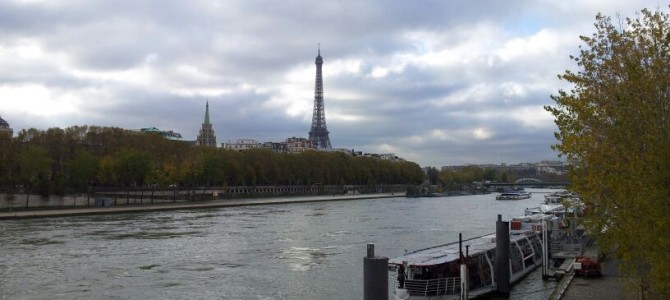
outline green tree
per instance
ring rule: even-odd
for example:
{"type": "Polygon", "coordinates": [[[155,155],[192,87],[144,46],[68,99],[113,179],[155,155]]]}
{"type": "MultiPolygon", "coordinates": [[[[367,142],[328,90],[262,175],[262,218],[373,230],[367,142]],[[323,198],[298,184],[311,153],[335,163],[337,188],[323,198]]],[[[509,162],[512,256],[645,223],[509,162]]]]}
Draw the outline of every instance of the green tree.
{"type": "Polygon", "coordinates": [[[94,179],[98,169],[99,164],[99,160],[96,156],[85,150],[77,150],[75,156],[67,165],[68,172],[70,177],[71,185],[76,192],[88,192],[89,181],[94,179]]]}
{"type": "Polygon", "coordinates": [[[13,192],[14,179],[14,172],[16,169],[16,153],[19,152],[15,150],[18,143],[14,143],[11,136],[7,134],[0,133],[0,187],[4,186],[8,187],[8,192],[13,192]]]}
{"type": "Polygon", "coordinates": [[[439,175],[439,171],[434,167],[430,167],[427,169],[426,178],[429,182],[429,183],[434,185],[437,184],[439,175]]]}
{"type": "Polygon", "coordinates": [[[667,182],[670,167],[670,19],[667,13],[643,10],[638,18],[625,20],[623,25],[613,24],[610,18],[599,14],[596,18],[595,34],[581,37],[584,43],[578,56],[572,58],[580,68],[578,72],[567,71],[558,77],[574,85],[570,91],[561,90],[552,98],[557,104],[545,108],[554,115],[559,131],[555,134],[559,142],[553,147],[566,156],[571,163],[570,176],[573,190],[580,194],[588,208],[587,223],[589,231],[596,234],[600,246],[613,252],[621,261],[621,270],[627,278],[635,278],[631,291],[640,290],[642,298],[670,298],[670,261],[666,258],[670,245],[670,187],[667,182]]]}
{"type": "Polygon", "coordinates": [[[48,196],[50,192],[48,183],[49,181],[50,167],[53,161],[44,148],[33,145],[25,147],[18,157],[19,173],[19,178],[25,189],[26,195],[26,207],[28,207],[30,194],[31,194],[37,186],[37,191],[43,196],[48,196]]]}

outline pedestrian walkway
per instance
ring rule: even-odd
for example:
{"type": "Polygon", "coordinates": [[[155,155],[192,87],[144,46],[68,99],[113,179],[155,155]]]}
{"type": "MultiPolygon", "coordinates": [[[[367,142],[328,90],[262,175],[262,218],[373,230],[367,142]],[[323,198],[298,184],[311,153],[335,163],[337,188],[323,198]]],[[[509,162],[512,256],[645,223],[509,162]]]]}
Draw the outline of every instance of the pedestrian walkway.
{"type": "Polygon", "coordinates": [[[315,196],[285,197],[238,199],[217,200],[163,204],[152,204],[123,206],[101,207],[72,208],[64,209],[35,209],[18,211],[0,212],[0,220],[13,219],[51,217],[102,214],[125,213],[167,210],[188,209],[228,207],[273,204],[302,203],[310,202],[331,201],[359,200],[368,199],[379,199],[395,197],[404,197],[406,193],[380,193],[378,194],[327,195],[315,196]]]}
{"type": "MultiPolygon", "coordinates": [[[[568,284],[567,288],[559,299],[566,300],[576,300],[580,299],[597,300],[607,300],[630,299],[629,295],[624,292],[617,268],[617,260],[607,259],[601,262],[601,270],[602,276],[598,277],[582,277],[574,276],[568,284]]],[[[599,250],[596,246],[585,249],[585,256],[597,257],[599,250]]]]}

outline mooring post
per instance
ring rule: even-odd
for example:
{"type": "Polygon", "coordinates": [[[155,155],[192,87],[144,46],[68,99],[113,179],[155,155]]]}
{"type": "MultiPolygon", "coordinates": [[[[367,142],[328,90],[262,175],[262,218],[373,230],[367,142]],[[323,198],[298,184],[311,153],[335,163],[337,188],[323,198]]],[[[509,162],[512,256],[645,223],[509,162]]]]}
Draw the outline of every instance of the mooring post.
{"type": "MultiPolygon", "coordinates": [[[[469,297],[469,278],[467,266],[466,262],[467,254],[464,257],[462,250],[462,246],[463,244],[462,239],[462,235],[463,234],[459,233],[459,252],[460,260],[459,258],[460,268],[460,299],[464,299],[467,300],[469,297]]],[[[469,250],[469,244],[466,248],[466,252],[469,250]]]]}
{"type": "Polygon", "coordinates": [[[364,300],[388,300],[388,257],[380,256],[375,256],[374,251],[374,244],[367,244],[367,255],[364,259],[364,300]]]}
{"type": "Polygon", "coordinates": [[[497,292],[504,295],[509,295],[511,289],[510,282],[510,259],[509,261],[510,253],[510,243],[509,222],[503,222],[500,213],[496,222],[496,253],[495,257],[496,285],[497,292]]]}

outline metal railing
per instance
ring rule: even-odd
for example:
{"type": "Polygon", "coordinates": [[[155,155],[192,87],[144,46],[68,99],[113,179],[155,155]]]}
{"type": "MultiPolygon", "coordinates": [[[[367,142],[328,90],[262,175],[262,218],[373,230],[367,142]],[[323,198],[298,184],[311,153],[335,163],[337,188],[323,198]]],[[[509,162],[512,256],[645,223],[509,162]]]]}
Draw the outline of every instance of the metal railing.
{"type": "Polygon", "coordinates": [[[419,279],[405,280],[404,287],[408,291],[410,295],[417,296],[426,296],[449,295],[455,295],[460,293],[460,277],[451,277],[447,278],[428,279],[426,280],[419,279]]]}

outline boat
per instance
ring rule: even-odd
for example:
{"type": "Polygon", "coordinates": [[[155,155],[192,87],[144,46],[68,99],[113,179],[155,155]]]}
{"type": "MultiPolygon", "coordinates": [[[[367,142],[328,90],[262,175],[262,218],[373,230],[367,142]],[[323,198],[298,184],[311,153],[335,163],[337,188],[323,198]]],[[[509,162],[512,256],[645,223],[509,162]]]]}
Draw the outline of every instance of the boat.
{"type": "Polygon", "coordinates": [[[526,208],[524,212],[525,216],[540,214],[563,215],[566,211],[566,207],[561,204],[543,204],[539,206],[532,208],[526,208]]]}
{"type": "MultiPolygon", "coordinates": [[[[460,299],[461,287],[460,262],[461,253],[458,241],[450,244],[441,245],[415,251],[393,259],[389,260],[389,271],[395,280],[395,293],[397,299],[410,300],[435,300],[460,299]]],[[[468,284],[469,298],[475,298],[496,291],[495,256],[496,247],[495,234],[491,234],[463,241],[462,246],[467,249],[464,258],[469,274],[467,280],[468,284]]],[[[531,230],[510,230],[510,284],[515,283],[542,264],[542,251],[540,234],[531,230]]]]}
{"type": "Polygon", "coordinates": [[[517,191],[510,191],[504,192],[496,196],[496,200],[516,200],[527,199],[531,197],[531,193],[521,190],[517,191]]]}
{"type": "Polygon", "coordinates": [[[545,204],[563,204],[561,203],[565,200],[571,201],[569,202],[579,201],[579,197],[568,191],[561,191],[545,195],[545,204]]]}

